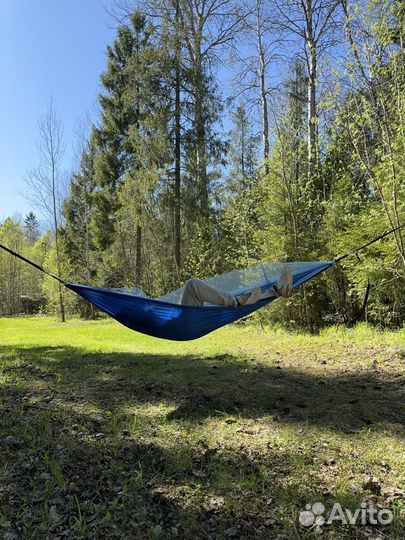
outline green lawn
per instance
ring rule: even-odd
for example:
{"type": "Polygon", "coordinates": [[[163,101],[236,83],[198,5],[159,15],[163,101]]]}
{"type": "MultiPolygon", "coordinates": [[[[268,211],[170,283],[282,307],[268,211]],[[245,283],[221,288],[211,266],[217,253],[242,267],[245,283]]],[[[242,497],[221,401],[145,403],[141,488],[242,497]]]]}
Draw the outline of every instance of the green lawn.
{"type": "Polygon", "coordinates": [[[404,515],[405,331],[382,333],[362,325],[354,330],[330,329],[319,336],[295,335],[279,330],[262,331],[248,326],[233,326],[194,342],[174,343],[141,336],[110,321],[86,322],[74,320],[62,325],[49,318],[0,319],[0,539],[207,539],[384,538],[405,539],[404,515]],[[394,511],[392,525],[326,523],[320,533],[299,523],[298,516],[307,503],[323,502],[328,513],[335,501],[354,511],[362,502],[394,511]]]}

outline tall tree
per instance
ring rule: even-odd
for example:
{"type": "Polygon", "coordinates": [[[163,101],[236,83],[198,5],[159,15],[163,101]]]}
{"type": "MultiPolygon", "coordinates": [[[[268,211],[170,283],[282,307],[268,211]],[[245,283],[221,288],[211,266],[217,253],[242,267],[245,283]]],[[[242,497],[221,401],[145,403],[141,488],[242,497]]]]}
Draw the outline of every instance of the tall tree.
{"type": "MultiPolygon", "coordinates": [[[[167,158],[164,136],[167,132],[166,97],[161,85],[161,53],[154,44],[153,38],[154,28],[141,13],[135,12],[130,19],[130,24],[121,26],[113,46],[108,48],[108,56],[109,60],[107,70],[102,76],[104,91],[100,97],[102,112],[100,125],[95,129],[96,152],[94,160],[95,178],[97,186],[94,197],[96,218],[93,222],[95,230],[95,237],[101,250],[105,250],[117,242],[121,250],[121,274],[135,268],[135,281],[140,284],[143,274],[143,234],[142,227],[147,196],[153,188],[151,183],[154,169],[164,168],[167,158]],[[131,190],[126,190],[125,201],[129,203],[127,196],[131,192],[131,214],[134,220],[134,230],[124,229],[119,223],[123,199],[118,195],[127,181],[132,184],[131,190]]],[[[128,275],[124,279],[133,279],[128,275]]]]}
{"type": "MultiPolygon", "coordinates": [[[[39,141],[38,146],[40,163],[37,168],[28,171],[26,181],[30,191],[31,200],[49,223],[55,239],[56,258],[58,275],[61,275],[62,261],[62,249],[59,236],[59,228],[61,224],[61,205],[63,194],[63,180],[61,168],[64,150],[62,126],[51,98],[46,113],[39,119],[39,141]]],[[[61,320],[65,323],[65,312],[63,292],[61,283],[58,284],[60,314],[61,320]]]]}
{"type": "MultiPolygon", "coordinates": [[[[95,187],[94,174],[94,141],[90,142],[83,152],[79,171],[72,175],[70,182],[70,194],[64,201],[63,210],[65,218],[65,224],[61,231],[65,252],[71,263],[74,274],[80,282],[91,284],[96,277],[97,263],[97,256],[91,223],[91,216],[94,204],[94,191],[95,187]]],[[[88,303],[80,302],[80,310],[87,316],[93,316],[93,310],[88,303]]]]}
{"type": "Polygon", "coordinates": [[[209,209],[209,179],[208,168],[210,161],[215,160],[221,152],[221,145],[213,128],[218,119],[218,113],[221,108],[211,71],[221,49],[230,44],[242,20],[230,0],[210,0],[204,3],[197,0],[179,0],[179,18],[182,33],[184,37],[187,56],[184,61],[188,71],[188,93],[190,100],[189,112],[191,117],[190,148],[195,154],[191,162],[193,166],[191,172],[194,176],[197,187],[199,210],[202,216],[207,217],[209,209]]]}
{"type": "Polygon", "coordinates": [[[251,122],[244,105],[239,105],[232,114],[233,127],[229,134],[230,143],[228,157],[228,163],[229,171],[227,177],[226,189],[220,193],[221,208],[220,235],[220,248],[224,259],[221,270],[231,270],[237,267],[246,267],[257,261],[259,256],[256,234],[259,223],[258,218],[259,198],[260,194],[258,188],[258,149],[260,142],[260,137],[252,132],[251,122]]]}
{"type": "Polygon", "coordinates": [[[275,15],[274,8],[271,3],[267,3],[262,0],[253,0],[253,2],[246,2],[243,7],[244,16],[242,30],[235,40],[239,46],[236,52],[238,68],[235,79],[236,96],[243,95],[249,108],[260,108],[262,145],[264,168],[267,175],[269,171],[268,162],[270,155],[270,98],[273,87],[270,80],[270,76],[273,67],[280,58],[282,38],[275,24],[275,15]]]}
{"type": "MultiPolygon", "coordinates": [[[[167,198],[173,209],[173,222],[174,266],[179,277],[178,269],[187,254],[188,246],[198,227],[205,227],[211,209],[210,192],[211,184],[218,173],[218,167],[223,161],[226,145],[218,132],[222,102],[215,73],[225,47],[231,44],[241,19],[232,1],[211,0],[207,3],[194,0],[149,0],[142,5],[142,11],[152,17],[157,27],[161,45],[168,51],[172,68],[165,73],[165,86],[171,90],[171,130],[169,138],[173,143],[172,149],[173,191],[167,198]]],[[[131,7],[126,1],[116,0],[121,17],[131,17],[131,7]]]]}
{"type": "MultiPolygon", "coordinates": [[[[185,119],[183,112],[184,99],[183,92],[186,87],[185,79],[187,75],[183,65],[183,50],[185,41],[180,22],[181,0],[149,0],[138,7],[147,18],[153,21],[154,27],[154,44],[159,48],[161,60],[159,69],[162,83],[165,88],[169,103],[168,112],[168,130],[166,136],[168,140],[173,159],[168,158],[168,165],[166,181],[161,195],[166,198],[162,211],[169,210],[171,214],[169,226],[171,231],[169,241],[173,248],[173,282],[177,283],[180,275],[182,259],[182,228],[181,224],[182,208],[182,179],[183,139],[185,119]]],[[[121,23],[125,19],[130,19],[134,12],[134,6],[125,0],[116,0],[111,14],[115,20],[121,23]]]]}
{"type": "Polygon", "coordinates": [[[180,31],[180,0],[175,0],[175,6],[174,29],[174,39],[175,43],[174,50],[174,64],[175,74],[174,95],[175,93],[174,105],[175,129],[174,127],[175,153],[174,188],[174,256],[177,275],[180,275],[181,265],[181,143],[181,116],[182,112],[181,93],[181,71],[182,39],[180,31]]]}
{"type": "Polygon", "coordinates": [[[308,176],[310,180],[314,177],[319,159],[318,123],[319,123],[317,90],[319,79],[319,73],[318,68],[320,60],[327,50],[336,43],[336,32],[339,28],[338,11],[340,0],[276,0],[275,5],[278,11],[281,28],[290,35],[297,37],[303,45],[304,58],[306,63],[308,76],[307,91],[307,152],[308,176]]]}
{"type": "Polygon", "coordinates": [[[263,244],[268,254],[281,260],[285,259],[290,260],[302,259],[308,256],[308,244],[314,236],[313,211],[309,208],[316,202],[311,200],[312,192],[307,190],[307,173],[305,165],[306,89],[306,78],[303,64],[297,60],[291,67],[289,80],[285,83],[285,96],[283,104],[278,113],[274,112],[276,140],[270,161],[270,174],[262,176],[263,199],[262,204],[262,227],[266,234],[263,244]]]}
{"type": "Polygon", "coordinates": [[[232,115],[233,127],[229,134],[230,136],[229,163],[231,167],[229,175],[233,188],[235,188],[233,179],[239,180],[240,184],[236,189],[238,191],[240,187],[243,191],[248,189],[249,184],[255,176],[258,165],[258,136],[252,133],[251,122],[244,105],[238,105],[232,115]]]}

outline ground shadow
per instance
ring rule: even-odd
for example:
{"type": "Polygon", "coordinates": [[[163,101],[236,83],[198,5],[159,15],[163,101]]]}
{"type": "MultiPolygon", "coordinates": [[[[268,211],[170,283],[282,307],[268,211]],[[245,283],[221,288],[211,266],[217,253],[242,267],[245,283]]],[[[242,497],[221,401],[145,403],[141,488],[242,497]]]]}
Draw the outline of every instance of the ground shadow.
{"type": "MultiPolygon", "coordinates": [[[[353,431],[372,424],[379,430],[389,422],[404,425],[404,388],[395,378],[387,379],[372,371],[330,376],[276,366],[265,367],[230,356],[203,358],[188,355],[178,356],[111,353],[89,353],[77,348],[61,347],[10,348],[2,347],[0,351],[5,379],[0,385],[0,392],[3,415],[0,421],[0,512],[2,531],[16,536],[7,538],[41,540],[84,539],[88,540],[119,539],[221,540],[232,537],[247,540],[297,536],[297,514],[310,499],[328,501],[320,483],[300,481],[296,474],[297,468],[304,471],[313,465],[313,450],[269,445],[265,452],[256,452],[243,445],[237,450],[207,443],[204,436],[187,445],[184,440],[162,445],[145,442],[141,431],[135,436],[118,426],[118,432],[113,430],[114,418],[124,406],[172,404],[168,422],[199,422],[211,417],[236,414],[242,419],[268,415],[278,422],[324,426],[337,431],[353,431]],[[92,407],[96,407],[100,414],[92,415],[92,407]]],[[[348,486],[339,493],[355,509],[358,505],[362,494],[351,493],[348,486]]],[[[357,538],[357,531],[348,532],[347,538],[357,538]]]]}
{"type": "Polygon", "coordinates": [[[73,347],[44,347],[9,349],[2,347],[0,351],[4,359],[10,354],[10,365],[4,369],[29,381],[46,379],[48,384],[57,384],[59,391],[64,392],[67,399],[91,402],[101,409],[112,411],[123,406],[166,401],[175,406],[169,417],[176,419],[190,418],[196,420],[226,413],[251,418],[269,414],[279,421],[295,423],[310,423],[349,433],[365,426],[384,427],[388,422],[405,426],[405,382],[395,374],[391,376],[372,369],[345,373],[329,371],[315,373],[304,369],[250,364],[230,355],[207,358],[194,357],[190,355],[177,356],[118,353],[89,353],[73,347]],[[19,358],[19,365],[12,361],[19,358]]]}
{"type": "MultiPolygon", "coordinates": [[[[225,531],[233,527],[241,538],[266,538],[269,531],[283,531],[282,519],[269,521],[270,510],[265,503],[269,495],[260,479],[263,474],[259,464],[247,454],[240,453],[237,457],[228,452],[208,451],[203,445],[191,449],[180,444],[171,449],[130,439],[123,434],[119,439],[113,440],[99,436],[98,429],[103,429],[103,425],[95,426],[93,419],[77,412],[71,419],[53,405],[53,409],[26,407],[21,400],[21,393],[1,387],[6,418],[0,422],[1,470],[0,494],[1,538],[16,539],[55,540],[81,538],[91,540],[181,538],[186,540],[217,538],[226,538],[225,531]],[[219,468],[232,474],[237,468],[256,478],[261,487],[256,491],[253,504],[249,494],[243,510],[241,506],[245,493],[241,492],[236,500],[226,506],[219,491],[211,486],[210,480],[219,468]],[[193,490],[201,494],[195,499],[190,496],[193,490]],[[261,512],[255,509],[261,505],[261,512]]],[[[286,456],[274,454],[266,460],[273,467],[286,460],[286,456]]],[[[283,489],[280,482],[272,481],[272,495],[283,489]]]]}

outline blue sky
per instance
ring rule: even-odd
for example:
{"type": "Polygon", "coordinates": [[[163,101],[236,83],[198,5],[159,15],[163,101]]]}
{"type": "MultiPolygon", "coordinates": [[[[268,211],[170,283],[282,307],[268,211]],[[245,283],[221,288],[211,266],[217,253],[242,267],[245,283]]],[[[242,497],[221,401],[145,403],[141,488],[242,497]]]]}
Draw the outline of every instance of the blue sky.
{"type": "MultiPolygon", "coordinates": [[[[106,47],[113,42],[116,35],[115,24],[103,6],[112,4],[112,0],[0,0],[0,200],[0,222],[7,217],[19,214],[22,218],[31,210],[35,210],[25,196],[27,189],[24,179],[28,170],[38,166],[38,120],[46,111],[51,97],[63,125],[66,150],[63,169],[72,170],[77,144],[76,130],[78,121],[88,118],[97,120],[97,96],[100,90],[100,75],[106,68],[106,47]]],[[[218,68],[222,91],[227,95],[231,73],[225,64],[218,68]]],[[[285,75],[286,65],[281,70],[277,65],[274,69],[272,84],[285,75]]],[[[231,127],[230,121],[224,110],[223,129],[227,132],[231,127]]]]}
{"type": "Polygon", "coordinates": [[[24,216],[32,207],[23,195],[27,191],[23,179],[28,169],[37,166],[38,119],[46,110],[51,94],[63,125],[66,149],[64,166],[68,169],[72,165],[74,153],[74,134],[78,120],[87,116],[96,117],[97,94],[99,90],[99,77],[106,65],[105,49],[113,41],[115,34],[114,23],[104,9],[102,0],[0,0],[0,163],[0,220],[17,212],[24,216]]]}

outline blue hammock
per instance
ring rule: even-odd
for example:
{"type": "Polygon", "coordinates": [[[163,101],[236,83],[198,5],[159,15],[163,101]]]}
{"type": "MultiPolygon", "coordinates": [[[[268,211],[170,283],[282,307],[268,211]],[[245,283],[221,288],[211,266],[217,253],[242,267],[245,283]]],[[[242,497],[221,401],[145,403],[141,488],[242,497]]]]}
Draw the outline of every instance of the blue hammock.
{"type": "MultiPolygon", "coordinates": [[[[332,261],[293,263],[262,264],[246,269],[233,271],[205,281],[210,285],[234,295],[243,294],[256,287],[261,287],[262,300],[255,304],[238,307],[229,307],[206,305],[202,307],[179,306],[182,288],[157,299],[148,298],[138,289],[132,292],[124,289],[109,289],[86,286],[67,282],[46,270],[39,265],[1,244],[0,248],[46,274],[76,293],[122,324],[133,330],[159,338],[180,341],[192,340],[203,336],[225,325],[238,320],[271,303],[276,299],[270,292],[274,284],[276,284],[284,266],[289,265],[293,274],[293,288],[297,289],[329,268],[365,248],[405,227],[404,223],[361,246],[332,261]]],[[[368,285],[367,298],[370,285],[368,285]]]]}
{"type": "Polygon", "coordinates": [[[290,265],[293,272],[293,285],[295,290],[333,265],[333,261],[311,263],[291,263],[271,265],[261,265],[248,269],[228,273],[205,281],[209,284],[215,286],[232,294],[242,294],[260,285],[264,298],[255,304],[238,307],[229,307],[206,305],[202,307],[183,306],[176,303],[181,296],[182,288],[159,299],[152,299],[119,289],[98,288],[70,283],[64,283],[67,287],[130,329],[155,337],[178,341],[184,341],[199,338],[223,326],[242,318],[267,305],[276,299],[274,296],[265,297],[277,280],[283,266],[290,265]],[[262,279],[258,280],[259,275],[262,279]]]}

